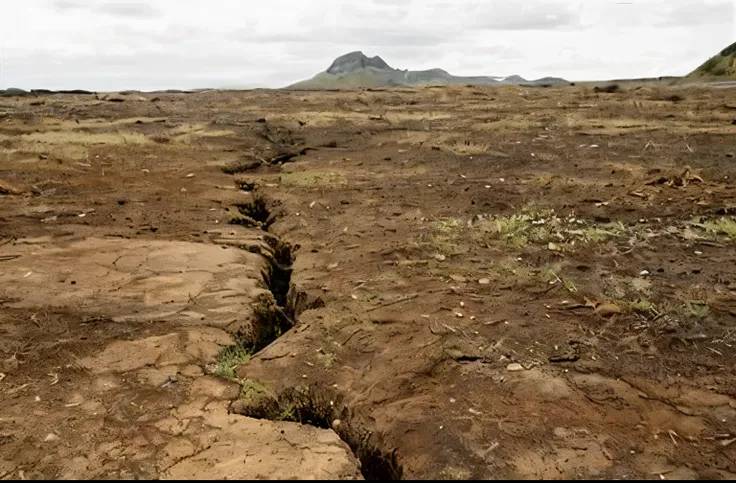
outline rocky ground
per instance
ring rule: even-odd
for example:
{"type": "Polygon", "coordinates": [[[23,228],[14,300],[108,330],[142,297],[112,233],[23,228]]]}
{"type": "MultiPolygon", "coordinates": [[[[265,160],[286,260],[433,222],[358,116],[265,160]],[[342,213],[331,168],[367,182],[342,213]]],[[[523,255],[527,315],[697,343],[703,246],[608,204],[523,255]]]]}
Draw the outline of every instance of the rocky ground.
{"type": "Polygon", "coordinates": [[[3,98],[0,105],[0,472],[3,478],[654,478],[731,478],[736,476],[736,382],[733,359],[736,340],[736,223],[734,219],[736,132],[733,89],[649,86],[598,93],[591,88],[457,87],[318,93],[271,91],[85,95],[59,94],[3,98]]]}

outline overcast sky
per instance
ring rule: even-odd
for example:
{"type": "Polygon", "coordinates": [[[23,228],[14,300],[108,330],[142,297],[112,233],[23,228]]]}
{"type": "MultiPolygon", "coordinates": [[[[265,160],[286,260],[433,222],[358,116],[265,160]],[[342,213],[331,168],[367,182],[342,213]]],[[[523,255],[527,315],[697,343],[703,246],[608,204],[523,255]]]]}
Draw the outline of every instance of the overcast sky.
{"type": "Polygon", "coordinates": [[[574,81],[686,74],[736,39],[736,0],[269,0],[3,0],[0,10],[0,45],[4,46],[4,68],[0,81],[5,87],[102,90],[219,87],[281,87],[325,70],[336,56],[355,50],[382,57],[391,67],[414,70],[438,67],[457,75],[520,75],[529,79],[554,75],[574,81]]]}

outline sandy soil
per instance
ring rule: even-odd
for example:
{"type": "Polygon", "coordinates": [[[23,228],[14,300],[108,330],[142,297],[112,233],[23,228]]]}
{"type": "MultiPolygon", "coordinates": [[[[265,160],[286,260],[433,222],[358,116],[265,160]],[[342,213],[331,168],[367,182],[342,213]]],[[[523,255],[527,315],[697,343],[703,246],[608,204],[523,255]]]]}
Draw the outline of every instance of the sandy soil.
{"type": "Polygon", "coordinates": [[[610,94],[590,88],[453,87],[322,93],[256,91],[3,98],[0,110],[0,472],[3,478],[443,478],[564,478],[731,479],[736,477],[736,281],[735,218],[736,106],[732,90],[649,85],[610,94]]]}

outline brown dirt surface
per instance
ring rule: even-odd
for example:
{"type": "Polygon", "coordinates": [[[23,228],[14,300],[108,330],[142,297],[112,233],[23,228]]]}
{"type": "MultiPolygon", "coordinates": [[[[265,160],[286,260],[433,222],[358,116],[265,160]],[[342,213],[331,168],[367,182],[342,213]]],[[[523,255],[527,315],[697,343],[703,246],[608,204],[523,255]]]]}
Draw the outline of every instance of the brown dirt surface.
{"type": "Polygon", "coordinates": [[[653,85],[601,93],[586,85],[570,88],[460,87],[333,92],[211,91],[189,94],[114,95],[119,103],[76,94],[2,99],[0,110],[0,474],[3,478],[310,478],[732,479],[736,477],[736,245],[736,135],[732,89],[653,85]]]}

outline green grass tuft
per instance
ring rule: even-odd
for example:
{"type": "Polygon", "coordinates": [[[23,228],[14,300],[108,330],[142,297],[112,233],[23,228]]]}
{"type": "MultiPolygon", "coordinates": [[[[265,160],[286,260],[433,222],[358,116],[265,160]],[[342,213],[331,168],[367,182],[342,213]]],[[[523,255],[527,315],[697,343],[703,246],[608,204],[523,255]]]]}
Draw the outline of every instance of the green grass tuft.
{"type": "Polygon", "coordinates": [[[217,373],[219,376],[229,380],[236,380],[235,371],[238,365],[246,363],[249,361],[252,354],[252,350],[244,341],[237,341],[236,344],[223,348],[220,352],[217,359],[217,373]]]}

